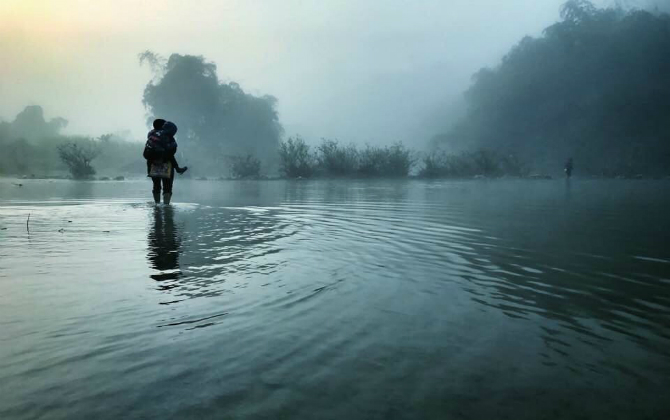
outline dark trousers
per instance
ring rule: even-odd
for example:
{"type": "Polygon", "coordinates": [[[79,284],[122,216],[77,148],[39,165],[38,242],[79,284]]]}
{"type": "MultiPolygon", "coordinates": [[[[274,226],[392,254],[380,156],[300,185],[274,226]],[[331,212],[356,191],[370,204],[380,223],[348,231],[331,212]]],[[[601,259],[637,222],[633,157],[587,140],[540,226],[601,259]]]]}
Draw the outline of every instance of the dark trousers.
{"type": "Polygon", "coordinates": [[[162,183],[163,194],[172,194],[172,189],[174,177],[174,171],[172,171],[170,178],[166,178],[152,177],[153,185],[153,193],[156,193],[160,194],[161,190],[161,185],[162,183]]]}

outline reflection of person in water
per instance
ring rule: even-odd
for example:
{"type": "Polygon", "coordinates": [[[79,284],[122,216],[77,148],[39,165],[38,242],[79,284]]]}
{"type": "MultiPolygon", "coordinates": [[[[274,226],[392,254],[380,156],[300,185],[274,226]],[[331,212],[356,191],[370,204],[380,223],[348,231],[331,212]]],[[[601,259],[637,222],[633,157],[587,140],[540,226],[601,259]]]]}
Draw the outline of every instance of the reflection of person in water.
{"type": "MultiPolygon", "coordinates": [[[[180,277],[181,273],[179,269],[179,255],[180,241],[177,228],[175,226],[173,209],[169,207],[155,208],[153,213],[154,223],[148,235],[149,243],[149,247],[148,258],[152,267],[161,272],[150,276],[157,281],[161,281],[174,280],[180,277]]],[[[163,288],[168,289],[175,286],[166,286],[163,288]]]]}

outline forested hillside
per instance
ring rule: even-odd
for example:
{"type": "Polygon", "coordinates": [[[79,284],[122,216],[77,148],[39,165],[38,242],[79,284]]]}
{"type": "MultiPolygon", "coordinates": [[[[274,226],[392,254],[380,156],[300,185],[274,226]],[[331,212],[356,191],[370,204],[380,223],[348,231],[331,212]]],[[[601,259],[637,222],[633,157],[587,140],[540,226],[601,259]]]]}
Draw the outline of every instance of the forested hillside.
{"type": "Polygon", "coordinates": [[[562,21],[545,29],[543,36],[536,38],[526,37],[513,47],[497,67],[482,69],[473,76],[473,84],[466,93],[467,115],[449,131],[434,138],[434,145],[448,150],[488,148],[517,156],[528,162],[537,170],[551,172],[558,170],[569,156],[575,158],[577,172],[612,176],[640,174],[653,175],[670,174],[670,15],[639,10],[598,9],[585,0],[570,0],[561,9],[562,21]]]}

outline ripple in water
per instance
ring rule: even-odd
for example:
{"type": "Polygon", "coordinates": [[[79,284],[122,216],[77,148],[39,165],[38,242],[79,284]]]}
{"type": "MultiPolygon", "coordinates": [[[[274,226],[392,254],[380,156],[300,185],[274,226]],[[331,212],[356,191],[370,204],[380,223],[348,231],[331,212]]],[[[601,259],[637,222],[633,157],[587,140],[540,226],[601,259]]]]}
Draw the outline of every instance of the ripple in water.
{"type": "Polygon", "coordinates": [[[138,199],[101,198],[108,191],[91,189],[92,198],[37,200],[18,199],[0,202],[0,329],[0,383],[19,383],[0,392],[1,418],[145,417],[314,418],[520,418],[637,418],[658,418],[669,409],[662,396],[670,384],[670,280],[665,239],[670,222],[662,210],[667,204],[666,183],[620,183],[539,183],[497,182],[385,182],[257,183],[240,197],[239,184],[214,184],[192,188],[200,194],[209,187],[211,199],[191,196],[171,207],[156,207],[138,199]],[[30,233],[24,226],[30,213],[30,233]]]}

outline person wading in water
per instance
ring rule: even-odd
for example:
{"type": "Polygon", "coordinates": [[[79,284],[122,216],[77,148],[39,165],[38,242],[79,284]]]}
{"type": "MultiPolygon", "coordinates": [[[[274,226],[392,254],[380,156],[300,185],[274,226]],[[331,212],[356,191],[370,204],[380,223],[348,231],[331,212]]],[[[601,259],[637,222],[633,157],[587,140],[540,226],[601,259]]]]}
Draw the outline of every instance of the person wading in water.
{"type": "Polygon", "coordinates": [[[175,158],[177,148],[177,144],[174,137],[177,131],[177,127],[174,123],[160,119],[156,119],[153,123],[153,128],[148,134],[143,155],[147,162],[147,170],[148,176],[152,178],[153,184],[153,197],[156,204],[160,203],[161,188],[162,186],[163,200],[165,204],[170,204],[175,170],[180,174],[184,173],[188,168],[186,167],[180,168],[175,158]]]}

